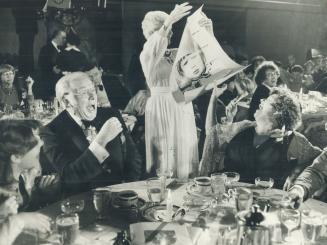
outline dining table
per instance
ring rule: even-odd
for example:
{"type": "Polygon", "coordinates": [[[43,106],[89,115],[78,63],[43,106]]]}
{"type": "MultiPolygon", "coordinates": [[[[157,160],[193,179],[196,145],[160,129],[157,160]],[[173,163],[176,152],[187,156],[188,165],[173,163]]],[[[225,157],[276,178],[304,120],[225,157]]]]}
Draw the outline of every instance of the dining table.
{"type": "MultiPolygon", "coordinates": [[[[79,236],[76,245],[96,245],[113,244],[118,232],[122,230],[128,230],[131,223],[142,222],[147,221],[142,218],[142,213],[133,218],[127,217],[123,215],[115,210],[108,207],[108,211],[106,219],[99,223],[101,227],[101,231],[94,229],[97,215],[94,207],[92,191],[88,191],[80,194],[69,197],[66,199],[73,200],[84,200],[84,208],[79,214],[79,236]]],[[[171,189],[171,199],[173,204],[180,207],[184,205],[189,195],[189,186],[193,184],[192,180],[185,182],[180,182],[175,179],[167,179],[167,187],[171,189]]],[[[111,194],[113,198],[113,194],[121,191],[132,190],[136,192],[139,198],[149,202],[147,191],[147,185],[146,181],[139,181],[135,182],[125,183],[104,187],[100,189],[108,190],[111,194]]],[[[272,188],[270,189],[261,189],[252,184],[236,182],[233,187],[245,187],[257,194],[269,197],[272,197],[278,195],[286,195],[287,193],[281,190],[272,188]]],[[[300,205],[300,210],[314,210],[321,213],[323,215],[327,215],[327,204],[317,200],[309,199],[300,205]]],[[[52,243],[42,242],[35,233],[23,233],[16,239],[15,244],[19,245],[24,244],[56,244],[52,243]]],[[[62,213],[61,204],[63,200],[49,205],[39,210],[39,212],[48,216],[53,220],[62,213]]],[[[310,243],[313,244],[327,244],[327,238],[327,234],[324,234],[326,237],[322,237],[322,243],[310,243]]],[[[301,236],[301,230],[300,229],[294,232],[294,236],[301,236]]],[[[198,215],[204,210],[193,211],[193,215],[198,215]]],[[[284,245],[289,243],[280,243],[284,245]]],[[[298,245],[302,243],[297,243],[298,245]]]]}

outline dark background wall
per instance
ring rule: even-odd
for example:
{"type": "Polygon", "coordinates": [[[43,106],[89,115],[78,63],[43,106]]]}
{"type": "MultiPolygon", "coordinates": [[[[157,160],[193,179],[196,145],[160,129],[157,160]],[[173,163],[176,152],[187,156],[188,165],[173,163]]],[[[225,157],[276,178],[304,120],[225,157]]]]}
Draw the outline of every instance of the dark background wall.
{"type": "MultiPolygon", "coordinates": [[[[250,57],[260,54],[270,59],[276,59],[285,62],[288,54],[293,53],[300,64],[304,61],[306,50],[313,47],[326,49],[327,42],[326,37],[327,33],[326,20],[326,1],[320,0],[218,0],[189,1],[196,9],[204,2],[204,12],[213,20],[216,38],[226,47],[233,47],[236,53],[245,53],[250,57]]],[[[141,22],[146,12],[152,10],[161,10],[169,12],[173,9],[175,2],[179,3],[183,1],[145,0],[108,0],[106,10],[93,10],[87,17],[90,24],[88,28],[96,30],[90,35],[93,39],[95,49],[97,50],[96,57],[105,67],[118,73],[126,73],[133,56],[137,57],[142,48],[144,41],[141,29],[141,22]]],[[[0,53],[19,53],[19,40],[16,30],[16,20],[12,12],[12,6],[0,6],[0,53]]],[[[37,31],[34,37],[33,53],[35,65],[40,48],[45,44],[47,38],[46,25],[40,18],[37,22],[37,31]]],[[[174,35],[172,46],[177,47],[185,24],[185,20],[177,24],[174,28],[174,35]]],[[[87,28],[81,29],[85,32],[90,32],[87,28]]],[[[88,1],[96,4],[96,1],[88,1]]]]}

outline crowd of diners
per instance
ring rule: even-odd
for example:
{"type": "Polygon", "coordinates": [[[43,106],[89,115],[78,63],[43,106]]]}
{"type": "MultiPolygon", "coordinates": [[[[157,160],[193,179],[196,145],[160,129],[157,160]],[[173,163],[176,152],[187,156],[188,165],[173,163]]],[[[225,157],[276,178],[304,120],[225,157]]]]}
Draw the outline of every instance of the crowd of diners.
{"type": "MultiPolygon", "coordinates": [[[[29,75],[17,82],[15,75],[20,72],[9,64],[0,64],[0,102],[2,114],[7,115],[16,110],[21,110],[26,118],[22,119],[3,117],[0,121],[0,244],[12,244],[23,229],[32,229],[41,232],[50,232],[50,218],[36,211],[41,208],[69,196],[101,187],[126,182],[142,180],[155,175],[157,169],[172,171],[174,177],[184,181],[197,176],[207,176],[214,172],[233,171],[240,173],[242,182],[254,183],[255,177],[272,177],[276,183],[273,187],[286,190],[294,201],[301,202],[314,196],[317,191],[324,194],[315,197],[323,200],[325,194],[321,190],[327,183],[327,152],[311,144],[308,139],[297,130],[301,122],[302,112],[297,93],[307,93],[312,90],[325,93],[327,74],[327,58],[313,49],[308,53],[306,62],[302,65],[298,64],[293,55],[289,55],[287,64],[257,56],[249,60],[243,56],[235,57],[236,62],[249,67],[195,100],[189,95],[185,103],[177,104],[172,95],[174,84],[169,78],[175,59],[176,49],[167,49],[172,35],[172,26],[187,15],[192,7],[186,3],[176,6],[169,14],[159,11],[152,11],[146,14],[142,23],[143,34],[146,40],[140,59],[148,89],[139,91],[125,103],[118,101],[124,94],[118,94],[103,83],[101,67],[88,61],[79,48],[80,40],[75,32],[55,31],[48,44],[41,49],[39,60],[41,73],[39,77],[42,82],[35,81],[29,75]],[[62,110],[46,125],[30,117],[34,97],[50,100],[57,99],[62,110]],[[204,106],[201,99],[206,97],[208,101],[204,106]],[[137,125],[130,127],[131,121],[137,125]]],[[[197,59],[195,54],[183,58],[183,75],[195,68],[185,66],[197,59]]],[[[205,87],[195,88],[202,91],[208,85],[197,81],[205,87]]]]}

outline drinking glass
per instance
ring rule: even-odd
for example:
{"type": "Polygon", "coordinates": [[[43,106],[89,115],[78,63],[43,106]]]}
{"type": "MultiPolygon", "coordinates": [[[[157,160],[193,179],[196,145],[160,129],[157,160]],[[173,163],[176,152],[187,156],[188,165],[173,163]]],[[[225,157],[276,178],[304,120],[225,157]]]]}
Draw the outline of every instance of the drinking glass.
{"type": "Polygon", "coordinates": [[[307,210],[303,210],[302,212],[301,219],[301,227],[304,239],[309,242],[316,242],[317,240],[320,236],[323,224],[322,214],[321,214],[317,212],[307,210]]]}
{"type": "Polygon", "coordinates": [[[226,180],[225,183],[227,190],[231,188],[232,188],[233,183],[238,182],[240,178],[240,174],[236,172],[226,172],[222,173],[226,176],[226,180]]]}
{"type": "Polygon", "coordinates": [[[150,178],[146,180],[147,190],[147,192],[149,200],[153,205],[158,204],[163,200],[165,188],[165,183],[163,183],[162,178],[150,178]]]}
{"type": "Polygon", "coordinates": [[[174,173],[173,168],[166,168],[168,169],[162,168],[157,168],[156,171],[157,176],[160,178],[162,186],[163,192],[164,194],[166,190],[166,186],[167,178],[169,179],[167,180],[171,180],[174,173]]]}
{"type": "Polygon", "coordinates": [[[237,212],[248,210],[250,209],[253,203],[253,194],[251,190],[247,188],[241,187],[237,188],[236,187],[235,196],[235,203],[237,212]]]}
{"type": "Polygon", "coordinates": [[[79,213],[83,211],[85,205],[84,200],[76,200],[68,199],[61,202],[61,208],[62,212],[67,214],[72,213],[79,213]]]}
{"type": "Polygon", "coordinates": [[[212,192],[214,193],[216,201],[218,202],[222,200],[223,195],[225,192],[225,187],[226,175],[221,173],[214,173],[212,174],[211,175],[211,184],[212,192]]]}
{"type": "Polygon", "coordinates": [[[111,193],[109,190],[105,189],[97,189],[93,190],[93,201],[94,207],[97,213],[97,217],[95,225],[95,229],[96,231],[100,231],[104,229],[97,223],[100,220],[104,220],[106,217],[106,212],[108,209],[111,198],[111,193]]]}
{"type": "Polygon", "coordinates": [[[281,208],[280,216],[280,220],[282,225],[284,225],[287,229],[287,236],[285,237],[285,241],[291,241],[291,234],[292,230],[293,230],[300,225],[300,213],[298,210],[288,209],[284,209],[286,208],[282,209],[281,208]]]}
{"type": "Polygon", "coordinates": [[[263,195],[264,194],[265,196],[265,190],[268,189],[272,188],[274,184],[274,179],[267,177],[259,177],[255,178],[255,185],[260,188],[264,189],[263,195]]]}
{"type": "Polygon", "coordinates": [[[56,224],[57,230],[61,237],[63,245],[71,245],[75,244],[79,234],[79,218],[77,214],[75,213],[72,213],[68,214],[62,214],[56,217],[56,224]]]}
{"type": "Polygon", "coordinates": [[[165,169],[161,168],[157,168],[156,171],[157,176],[160,177],[164,176],[168,178],[172,178],[173,174],[174,173],[173,168],[169,168],[165,169]]]}

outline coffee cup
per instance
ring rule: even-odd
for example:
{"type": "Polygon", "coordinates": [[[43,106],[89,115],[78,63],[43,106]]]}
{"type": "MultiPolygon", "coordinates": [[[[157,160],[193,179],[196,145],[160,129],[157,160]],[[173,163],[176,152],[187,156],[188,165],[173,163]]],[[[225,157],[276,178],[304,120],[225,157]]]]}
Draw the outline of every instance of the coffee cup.
{"type": "Polygon", "coordinates": [[[125,190],[127,191],[120,191],[117,195],[118,204],[122,207],[126,208],[133,207],[137,206],[138,200],[138,195],[135,191],[129,190],[125,190]]]}
{"type": "Polygon", "coordinates": [[[194,180],[195,188],[196,192],[202,193],[206,193],[211,192],[211,179],[212,178],[203,176],[204,177],[198,177],[194,178],[194,180]]]}

